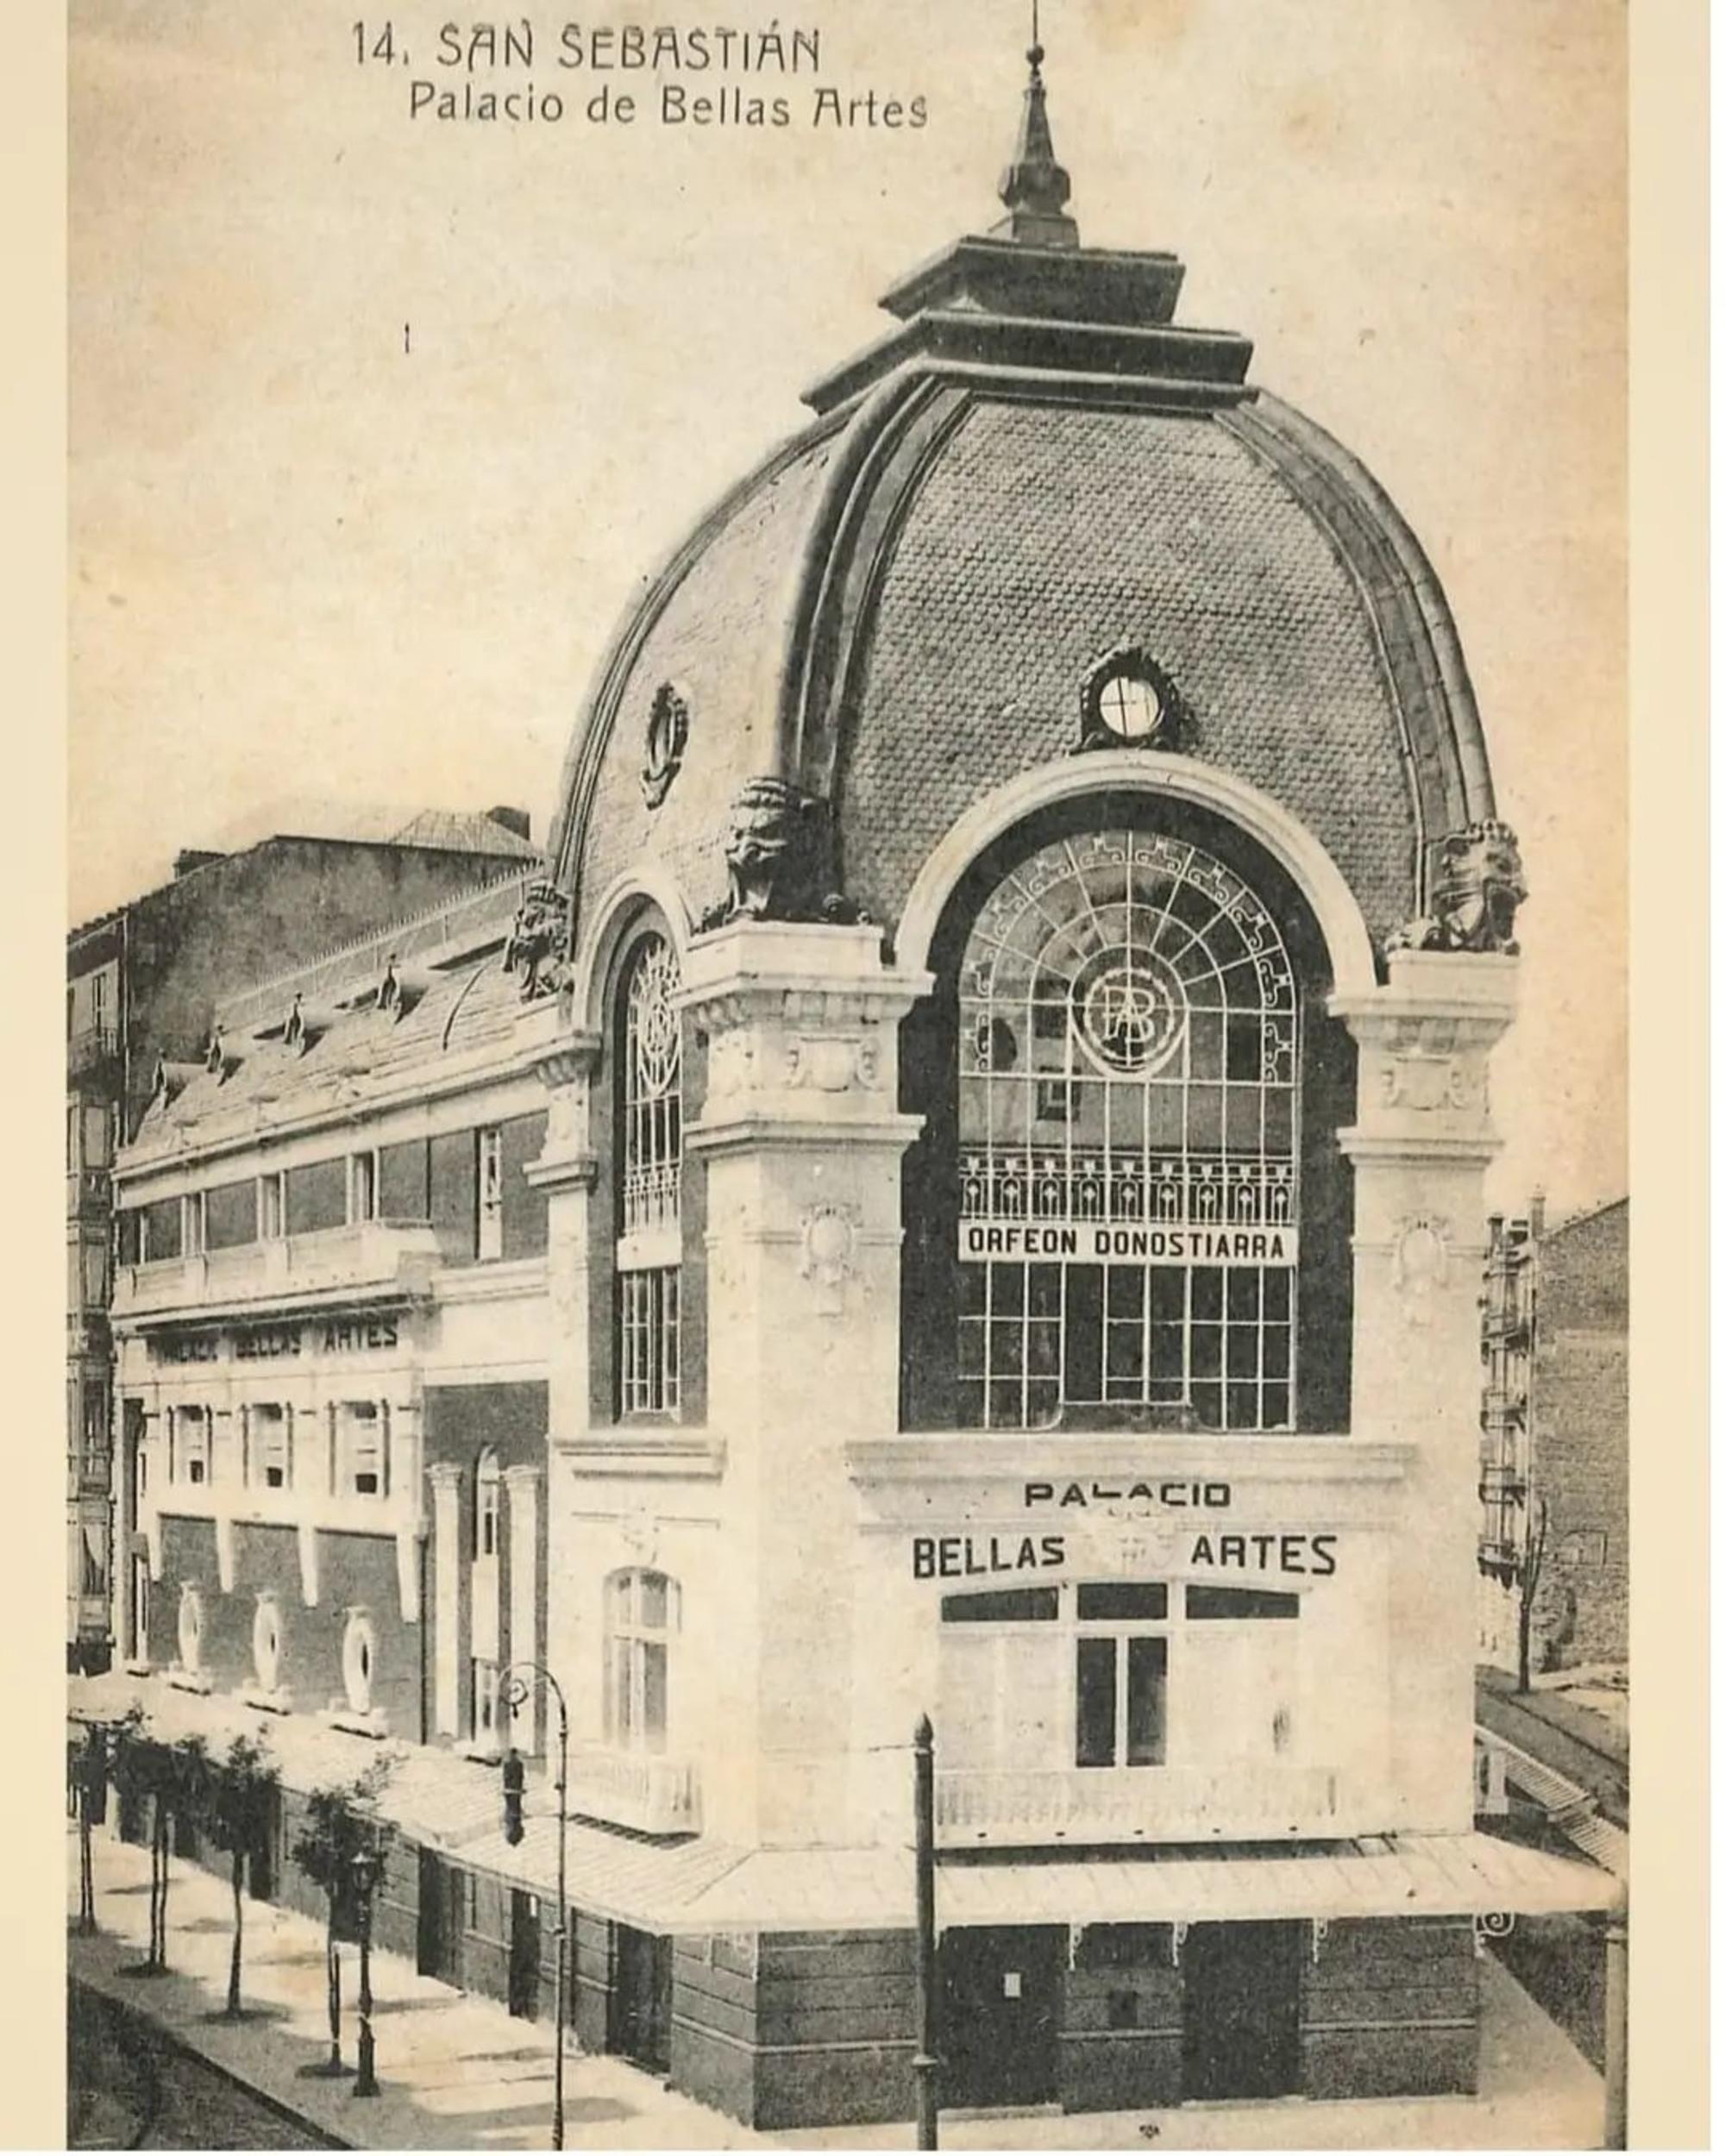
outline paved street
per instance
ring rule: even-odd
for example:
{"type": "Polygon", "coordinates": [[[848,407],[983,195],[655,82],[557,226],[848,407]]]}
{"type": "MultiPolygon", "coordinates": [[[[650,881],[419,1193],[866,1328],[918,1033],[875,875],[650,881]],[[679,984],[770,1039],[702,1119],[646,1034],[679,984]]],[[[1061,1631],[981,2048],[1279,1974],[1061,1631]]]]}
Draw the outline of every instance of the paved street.
{"type": "MultiPolygon", "coordinates": [[[[191,1864],[174,1860],[169,1911],[169,1975],[134,1977],[147,1928],[148,1854],[101,1831],[95,1839],[98,1934],[67,1937],[68,1965],[74,1982],[129,2016],[144,2015],[172,2042],[165,2060],[128,2029],[98,2065],[73,2059],[74,2147],[543,2147],[548,2143],[552,2051],[546,2027],[511,2018],[502,2006],[423,1977],[401,1957],[373,1956],[380,2096],[355,2100],[350,2079],[333,2083],[307,2071],[325,2054],[322,1928],[290,1911],[251,1903],[247,1915],[246,2020],[222,2017],[231,1924],[227,1886],[191,1864]],[[250,2110],[234,2078],[309,2123],[300,2139],[275,2112],[250,2110]]],[[[1599,2146],[1603,2097],[1599,2076],[1494,1959],[1481,1964],[1484,2013],[1480,2096],[1334,2104],[1295,2100],[1120,2114],[944,2115],[942,2145],[957,2148],[1582,2148],[1599,2146]]],[[[570,2053],[567,2138],[570,2147],[681,2149],[820,2146],[823,2133],[753,2134],[616,2059],[570,2053]]],[[[890,2149],[912,2146],[910,2126],[847,2129],[846,2147],[890,2149]]],[[[76,1907],[76,1833],[68,1833],[68,1906],[76,1907]]],[[[343,2049],[351,2064],[354,2040],[350,2003],[343,2049]]]]}
{"type": "Polygon", "coordinates": [[[339,2144],[297,2119],[283,2115],[198,2057],[163,2038],[147,2016],[74,1984],[68,1995],[68,2147],[73,2150],[141,2148],[254,2149],[325,2148],[339,2144]]]}

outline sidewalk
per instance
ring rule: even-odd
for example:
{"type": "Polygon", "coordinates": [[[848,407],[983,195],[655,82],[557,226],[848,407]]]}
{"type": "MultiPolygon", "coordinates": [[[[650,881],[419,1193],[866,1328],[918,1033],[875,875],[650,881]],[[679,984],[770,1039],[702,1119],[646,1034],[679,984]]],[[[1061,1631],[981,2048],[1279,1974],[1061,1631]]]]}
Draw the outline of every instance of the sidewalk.
{"type": "MultiPolygon", "coordinates": [[[[547,2027],[511,2018],[502,2006],[422,1977],[400,1956],[372,1955],[379,2097],[354,2099],[351,2077],[335,2082],[306,2072],[327,2056],[322,1927],[296,1913],[248,1901],[245,1912],[244,2021],[222,2018],[231,1937],[231,1897],[224,1883],[192,1864],[174,1860],[169,1901],[169,1975],[143,1978],[122,1973],[141,1960],[147,1928],[148,1853],[99,1829],[94,1837],[97,1935],[67,1937],[69,1973],[153,2021],[174,2040],[336,2140],[364,2148],[545,2148],[551,2115],[552,2052],[547,2027]]],[[[1603,2107],[1600,2078],[1493,1959],[1481,1964],[1484,2034],[1480,2097],[1187,2107],[1155,2113],[943,2116],[942,2146],[973,2149],[1223,2148],[1579,2148],[1597,2147],[1603,2107]]],[[[910,2125],[758,2134],[676,2093],[621,2060],[569,2051],[566,2065],[566,2140],[569,2147],[681,2149],[829,2146],[895,2150],[913,2145],[910,2125]]],[[[344,1949],[343,2059],[352,2065],[356,2040],[354,1954],[344,1949]]],[[[68,1909],[76,1907],[77,1834],[68,1831],[68,1909]]]]}

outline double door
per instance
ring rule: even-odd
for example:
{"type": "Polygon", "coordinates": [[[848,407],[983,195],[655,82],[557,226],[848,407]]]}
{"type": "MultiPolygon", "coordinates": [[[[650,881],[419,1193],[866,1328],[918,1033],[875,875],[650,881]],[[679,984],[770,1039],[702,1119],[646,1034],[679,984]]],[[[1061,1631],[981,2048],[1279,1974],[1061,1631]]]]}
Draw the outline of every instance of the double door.
{"type": "Polygon", "coordinates": [[[1269,2099],[1296,2092],[1300,2083],[1300,1991],[1304,1925],[1289,1921],[1192,1925],[1182,1946],[1182,2095],[1187,2101],[1269,2099]]]}
{"type": "Polygon", "coordinates": [[[945,2107],[979,2108],[1038,2104],[1053,2101],[1057,2092],[1057,2034],[1067,1934],[1064,1927],[982,1927],[950,1930],[941,1941],[938,2101],[945,2107]]]}

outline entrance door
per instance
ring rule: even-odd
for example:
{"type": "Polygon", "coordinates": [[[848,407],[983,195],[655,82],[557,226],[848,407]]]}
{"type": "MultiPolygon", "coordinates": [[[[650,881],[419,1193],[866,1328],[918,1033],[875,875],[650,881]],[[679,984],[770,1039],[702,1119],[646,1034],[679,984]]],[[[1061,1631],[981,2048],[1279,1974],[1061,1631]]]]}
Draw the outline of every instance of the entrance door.
{"type": "Polygon", "coordinates": [[[1292,1922],[1241,1922],[1192,1926],[1182,1946],[1183,2002],[1183,2096],[1189,2101],[1268,2098],[1294,2093],[1299,2086],[1299,2007],[1303,1926],[1292,1922]]]}
{"type": "Polygon", "coordinates": [[[614,1927],[614,1963],[610,2050],[656,2073],[669,2074],[672,1980],[672,1942],[619,1924],[614,1927]]]}
{"type": "Polygon", "coordinates": [[[419,1973],[458,1984],[460,1927],[456,1875],[430,1850],[421,1847],[418,1857],[418,1891],[417,1964],[419,1973]]]}
{"type": "Polygon", "coordinates": [[[537,2016],[541,1945],[538,1897],[519,1889],[511,1890],[508,2008],[512,2016],[531,2020],[537,2016]]]}
{"type": "Polygon", "coordinates": [[[1020,2105],[1051,2102],[1057,2095],[1058,2003],[1067,1935],[1062,1927],[971,1927],[947,1932],[940,1944],[941,2011],[936,2048],[942,2062],[937,2086],[942,2104],[957,2107],[1020,2105]]]}

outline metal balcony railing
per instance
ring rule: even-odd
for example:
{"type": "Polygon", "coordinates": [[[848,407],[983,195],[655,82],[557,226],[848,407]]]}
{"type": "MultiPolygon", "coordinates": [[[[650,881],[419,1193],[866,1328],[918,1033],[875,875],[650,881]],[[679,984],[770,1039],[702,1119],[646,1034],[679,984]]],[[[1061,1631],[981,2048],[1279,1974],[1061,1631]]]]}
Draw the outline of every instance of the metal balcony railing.
{"type": "Polygon", "coordinates": [[[87,1025],[67,1037],[67,1070],[74,1074],[85,1071],[114,1056],[118,1052],[119,1037],[117,1025],[111,1022],[87,1025]]]}
{"type": "Polygon", "coordinates": [[[1329,1769],[1270,1764],[1223,1768],[1157,1767],[1035,1770],[945,1770],[936,1772],[936,1825],[947,1844],[1134,1839],[1177,1842],[1276,1837],[1298,1833],[1321,1836],[1337,1832],[1341,1803],[1338,1777],[1329,1769]]]}

